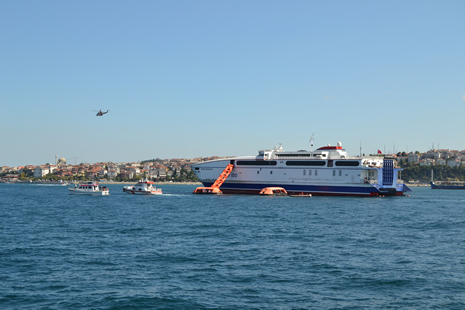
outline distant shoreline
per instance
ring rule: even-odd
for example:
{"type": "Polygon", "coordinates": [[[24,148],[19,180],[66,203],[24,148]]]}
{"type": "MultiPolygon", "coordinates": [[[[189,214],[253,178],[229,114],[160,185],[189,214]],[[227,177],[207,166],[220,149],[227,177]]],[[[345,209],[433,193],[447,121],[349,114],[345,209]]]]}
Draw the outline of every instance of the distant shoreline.
{"type": "MultiPolygon", "coordinates": [[[[159,185],[200,185],[203,183],[197,182],[154,182],[154,184],[159,185]]],[[[138,182],[136,181],[127,181],[123,182],[119,181],[97,181],[98,183],[103,184],[134,184],[138,182]]],[[[77,183],[79,182],[72,182],[72,184],[77,183]]]]}
{"type": "MultiPolygon", "coordinates": [[[[154,184],[159,185],[202,185],[202,183],[200,182],[154,182],[154,184]]],[[[124,181],[126,182],[118,181],[97,181],[98,183],[103,184],[134,184],[138,182],[136,181],[124,181]]],[[[24,184],[59,184],[61,183],[55,181],[53,182],[26,182],[17,181],[11,183],[24,184]]],[[[403,183],[410,187],[430,187],[430,184],[424,183],[417,183],[413,184],[409,183],[403,183]]],[[[90,182],[88,181],[77,181],[79,182],[73,181],[75,182],[69,182],[69,184],[78,184],[82,182],[90,182]]]]}
{"type": "MultiPolygon", "coordinates": [[[[154,182],[154,184],[159,185],[202,185],[202,183],[198,182],[154,182]]],[[[15,182],[10,182],[8,183],[17,184],[63,184],[62,182],[54,181],[47,182],[47,181],[26,182],[22,181],[13,181],[15,182]]],[[[139,181],[123,181],[125,182],[119,181],[94,181],[101,184],[134,184],[138,182],[139,181]]],[[[73,182],[63,181],[69,184],[78,184],[86,182],[95,182],[91,180],[85,180],[83,181],[71,181],[73,182]]],[[[1,183],[6,183],[4,182],[0,182],[1,183]]]]}

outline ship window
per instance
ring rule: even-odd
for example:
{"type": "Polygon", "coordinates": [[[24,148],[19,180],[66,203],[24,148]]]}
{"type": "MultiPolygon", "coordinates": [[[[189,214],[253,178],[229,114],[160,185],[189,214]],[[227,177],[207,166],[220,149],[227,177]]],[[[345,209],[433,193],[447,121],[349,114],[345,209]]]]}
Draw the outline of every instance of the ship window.
{"type": "Polygon", "coordinates": [[[315,176],[319,175],[318,174],[318,170],[315,170],[315,176]]]}
{"type": "Polygon", "coordinates": [[[262,166],[273,166],[277,165],[277,162],[275,161],[247,161],[243,160],[241,161],[237,161],[237,165],[245,165],[262,166]]]}
{"type": "Polygon", "coordinates": [[[339,170],[339,176],[342,176],[342,170],[339,170]]]}
{"type": "Polygon", "coordinates": [[[327,167],[333,167],[333,160],[328,160],[327,167]]]}
{"type": "Polygon", "coordinates": [[[309,161],[286,161],[286,165],[289,166],[323,166],[325,165],[325,161],[322,161],[313,160],[309,161]]]}
{"type": "Polygon", "coordinates": [[[312,174],[312,170],[309,170],[309,176],[313,175],[312,174]]]}
{"type": "Polygon", "coordinates": [[[359,166],[360,164],[360,162],[358,161],[336,161],[335,165],[338,166],[359,166]]]}
{"type": "Polygon", "coordinates": [[[273,171],[270,171],[270,174],[273,174],[273,171]]]}
{"type": "Polygon", "coordinates": [[[334,169],[333,171],[333,176],[337,175],[336,174],[336,171],[334,169]]]}
{"type": "Polygon", "coordinates": [[[306,170],[303,170],[303,174],[305,177],[306,173],[306,170]]]}

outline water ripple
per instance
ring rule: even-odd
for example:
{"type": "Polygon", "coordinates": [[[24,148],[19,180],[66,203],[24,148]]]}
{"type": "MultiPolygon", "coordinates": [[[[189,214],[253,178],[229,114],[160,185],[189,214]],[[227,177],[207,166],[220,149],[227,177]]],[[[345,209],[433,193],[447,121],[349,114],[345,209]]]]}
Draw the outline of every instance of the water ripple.
{"type": "Polygon", "coordinates": [[[415,189],[411,196],[380,199],[333,197],[316,197],[304,200],[225,195],[221,197],[191,195],[194,186],[166,186],[162,189],[167,195],[155,197],[135,197],[123,194],[117,185],[110,185],[111,196],[107,197],[86,197],[69,195],[65,187],[0,184],[0,304],[3,309],[303,309],[465,309],[465,238],[465,219],[462,192],[433,191],[423,188],[415,189]],[[22,196],[15,194],[15,186],[22,186],[22,196]]]}

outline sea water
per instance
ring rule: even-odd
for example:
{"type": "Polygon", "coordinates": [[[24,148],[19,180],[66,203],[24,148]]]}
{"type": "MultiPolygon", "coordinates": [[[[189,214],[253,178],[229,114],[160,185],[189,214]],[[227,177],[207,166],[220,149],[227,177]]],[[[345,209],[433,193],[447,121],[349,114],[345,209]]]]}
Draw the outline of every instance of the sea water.
{"type": "Polygon", "coordinates": [[[237,195],[208,196],[192,194],[195,185],[164,185],[162,196],[134,196],[123,193],[121,185],[109,185],[110,196],[71,195],[64,185],[0,184],[0,309],[465,309],[465,191],[435,190],[428,188],[414,188],[410,196],[377,198],[337,197],[268,197],[237,195]]]}

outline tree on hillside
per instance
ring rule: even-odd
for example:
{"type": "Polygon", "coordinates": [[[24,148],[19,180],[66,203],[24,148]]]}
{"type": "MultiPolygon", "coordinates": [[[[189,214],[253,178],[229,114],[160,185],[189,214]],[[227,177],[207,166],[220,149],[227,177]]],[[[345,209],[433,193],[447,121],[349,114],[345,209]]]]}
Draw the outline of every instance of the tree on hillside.
{"type": "Polygon", "coordinates": [[[444,165],[426,166],[422,166],[409,164],[402,172],[402,180],[417,180],[428,183],[431,179],[431,171],[433,171],[434,180],[439,181],[444,181],[449,178],[453,179],[457,179],[461,181],[465,181],[465,167],[452,167],[444,165]]]}

